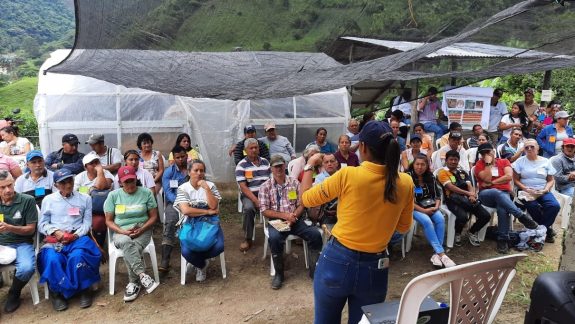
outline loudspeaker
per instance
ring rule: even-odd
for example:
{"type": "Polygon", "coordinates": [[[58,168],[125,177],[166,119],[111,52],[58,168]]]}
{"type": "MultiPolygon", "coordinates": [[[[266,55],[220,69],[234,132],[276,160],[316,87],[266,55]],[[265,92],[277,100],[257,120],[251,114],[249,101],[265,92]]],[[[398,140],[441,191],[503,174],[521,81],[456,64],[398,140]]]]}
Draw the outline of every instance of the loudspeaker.
{"type": "Polygon", "coordinates": [[[556,324],[575,323],[575,272],[570,272],[562,271],[560,272],[549,272],[540,274],[536,279],[534,283],[530,294],[531,302],[529,310],[527,311],[524,324],[556,324]]]}

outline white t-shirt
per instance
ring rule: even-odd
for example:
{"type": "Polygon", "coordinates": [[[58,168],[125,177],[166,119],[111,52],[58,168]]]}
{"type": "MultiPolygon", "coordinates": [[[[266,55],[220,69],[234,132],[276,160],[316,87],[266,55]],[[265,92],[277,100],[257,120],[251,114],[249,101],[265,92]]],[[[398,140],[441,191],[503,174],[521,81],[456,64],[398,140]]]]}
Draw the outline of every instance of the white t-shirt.
{"type": "Polygon", "coordinates": [[[533,189],[540,190],[544,189],[547,182],[546,178],[549,175],[553,176],[556,172],[556,170],[548,159],[540,156],[534,161],[529,160],[526,155],[516,160],[512,165],[515,172],[519,174],[521,183],[533,189]]]}
{"type": "MultiPolygon", "coordinates": [[[[501,122],[505,124],[512,124],[521,123],[521,122],[520,118],[514,118],[509,114],[507,114],[502,117],[501,122]]],[[[506,137],[508,139],[510,138],[512,130],[512,128],[508,128],[508,129],[502,131],[502,136],[506,137]]]]}
{"type": "MultiPolygon", "coordinates": [[[[75,176],[74,183],[74,191],[78,191],[80,187],[89,187],[87,188],[93,187],[94,183],[95,183],[96,179],[90,180],[88,176],[87,171],[84,171],[75,176]]],[[[114,175],[112,175],[108,170],[104,170],[103,169],[105,178],[114,181],[114,175]]]]}
{"type": "MultiPolygon", "coordinates": [[[[155,185],[154,179],[150,172],[146,170],[141,167],[140,167],[136,170],[136,174],[138,181],[139,179],[141,183],[144,188],[146,188],[151,189],[154,193],[155,185]]],[[[118,189],[120,188],[118,175],[114,175],[114,189],[118,189]]]]}
{"type": "MultiPolygon", "coordinates": [[[[25,146],[30,143],[28,139],[23,137],[19,137],[16,141],[16,145],[15,146],[11,148],[11,155],[19,155],[24,154],[25,146]]],[[[5,141],[0,142],[0,149],[6,148],[9,144],[5,141]]]]}
{"type": "Polygon", "coordinates": [[[100,162],[102,166],[105,166],[118,163],[122,164],[124,161],[123,157],[121,153],[117,148],[113,148],[106,146],[106,149],[103,155],[97,154],[95,151],[89,152],[98,155],[100,162]],[[111,153],[110,160],[111,163],[108,163],[108,151],[109,149],[111,153]]]}
{"type": "Polygon", "coordinates": [[[565,129],[561,132],[557,131],[555,146],[555,152],[556,154],[561,153],[562,150],[563,140],[567,139],[569,137],[565,129]]]}
{"type": "MultiPolygon", "coordinates": [[[[205,189],[201,187],[197,190],[193,187],[189,181],[178,187],[176,198],[173,205],[179,212],[180,210],[178,205],[183,202],[187,202],[194,208],[196,208],[207,205],[207,195],[205,189]]],[[[222,198],[214,183],[206,181],[213,195],[220,201],[222,198]]]]}
{"type": "MultiPolygon", "coordinates": [[[[442,146],[438,151],[434,152],[433,159],[431,164],[431,168],[433,171],[445,167],[445,154],[452,149],[448,146],[442,146]]],[[[467,153],[464,148],[460,147],[458,151],[460,158],[459,163],[459,167],[468,172],[470,171],[467,153]]]]}

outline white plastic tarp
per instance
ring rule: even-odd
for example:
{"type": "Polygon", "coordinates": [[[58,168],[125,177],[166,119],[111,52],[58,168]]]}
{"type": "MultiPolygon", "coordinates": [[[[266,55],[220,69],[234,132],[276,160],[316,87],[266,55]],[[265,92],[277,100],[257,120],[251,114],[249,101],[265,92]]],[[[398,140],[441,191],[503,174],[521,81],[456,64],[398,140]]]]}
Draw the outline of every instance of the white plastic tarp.
{"type": "Polygon", "coordinates": [[[68,51],[58,49],[42,66],[34,108],[39,127],[40,144],[44,155],[61,148],[61,137],[67,133],[75,133],[82,142],[78,150],[87,154],[91,149],[84,143],[91,133],[104,133],[106,144],[118,148],[122,151],[136,147],[136,136],[144,131],[150,133],[154,140],[154,148],[167,157],[179,133],[184,132],[190,134],[193,146],[197,144],[206,163],[208,177],[215,182],[233,182],[233,160],[228,155],[229,148],[243,137],[243,127],[248,124],[256,125],[259,136],[264,136],[263,125],[270,120],[276,122],[279,134],[288,137],[299,153],[314,139],[317,127],[325,127],[328,131],[328,139],[336,144],[339,135],[345,132],[345,125],[349,118],[350,96],[345,88],[298,97],[252,101],[248,100],[237,101],[182,97],[120,86],[88,77],[53,73],[41,74],[45,69],[59,62],[66,56],[68,51]]]}

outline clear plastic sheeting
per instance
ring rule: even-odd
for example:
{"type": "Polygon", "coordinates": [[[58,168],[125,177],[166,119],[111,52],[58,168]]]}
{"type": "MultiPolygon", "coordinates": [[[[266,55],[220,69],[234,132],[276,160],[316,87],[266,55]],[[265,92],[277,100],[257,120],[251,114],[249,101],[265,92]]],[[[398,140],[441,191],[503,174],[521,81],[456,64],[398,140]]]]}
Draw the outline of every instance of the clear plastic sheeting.
{"type": "MultiPolygon", "coordinates": [[[[250,41],[258,36],[250,34],[250,28],[233,29],[244,18],[243,14],[229,15],[218,26],[195,25],[194,29],[187,29],[190,22],[214,19],[214,13],[232,6],[231,1],[132,0],[118,1],[96,0],[76,0],[77,32],[74,50],[62,64],[50,68],[48,72],[89,76],[116,84],[183,96],[238,100],[246,99],[282,98],[325,91],[371,81],[388,82],[430,79],[441,84],[457,79],[456,86],[467,85],[490,77],[564,68],[575,66],[575,4],[570,1],[559,3],[553,0],[488,0],[484,1],[452,0],[322,1],[309,2],[309,15],[315,19],[307,33],[314,34],[314,24],[330,19],[329,14],[346,7],[356,9],[355,15],[345,17],[345,30],[331,30],[331,39],[321,39],[328,45],[314,49],[328,52],[344,64],[339,64],[325,54],[262,51],[244,52],[203,52],[214,39],[214,33],[224,31],[219,37],[250,41]],[[383,56],[370,55],[370,49],[365,50],[365,59],[352,60],[354,50],[330,52],[329,48],[340,36],[367,36],[374,38],[419,43],[408,50],[383,56]],[[458,45],[470,43],[517,48],[516,54],[473,58],[466,56],[436,56],[432,55],[458,45]],[[370,27],[363,23],[371,18],[370,27]]],[[[251,18],[254,26],[260,24],[267,26],[265,35],[274,33],[274,25],[263,16],[251,18]]],[[[289,11],[294,2],[284,1],[284,9],[276,8],[275,12],[289,11]]],[[[275,3],[260,1],[258,6],[268,8],[275,3]]],[[[305,17],[291,22],[294,27],[305,17]]],[[[298,45],[303,46],[304,37],[298,45]]]]}
{"type": "MultiPolygon", "coordinates": [[[[75,133],[81,141],[79,151],[86,153],[92,149],[84,143],[92,133],[104,133],[106,144],[124,150],[136,148],[136,137],[143,132],[149,132],[154,140],[154,149],[159,150],[167,157],[179,133],[184,132],[190,134],[193,146],[197,145],[206,163],[209,178],[218,182],[233,182],[233,159],[227,155],[229,148],[243,137],[243,127],[248,124],[254,124],[258,130],[258,136],[264,136],[263,125],[270,121],[276,122],[279,134],[287,137],[300,153],[307,144],[315,139],[315,132],[318,127],[327,127],[329,139],[334,142],[345,130],[346,122],[349,118],[350,95],[345,88],[298,97],[252,101],[248,100],[223,100],[186,97],[121,86],[84,76],[48,73],[40,74],[37,94],[34,104],[34,110],[39,126],[40,142],[44,155],[60,148],[62,136],[67,133],[75,133]]],[[[68,51],[58,50],[42,65],[42,71],[66,58],[68,51]]]]}

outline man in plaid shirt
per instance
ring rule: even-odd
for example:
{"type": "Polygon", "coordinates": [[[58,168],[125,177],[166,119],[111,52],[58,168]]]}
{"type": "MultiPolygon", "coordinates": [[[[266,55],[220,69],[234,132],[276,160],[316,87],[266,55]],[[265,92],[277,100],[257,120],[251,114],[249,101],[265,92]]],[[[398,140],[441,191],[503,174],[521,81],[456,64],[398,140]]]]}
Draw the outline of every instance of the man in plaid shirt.
{"type": "Polygon", "coordinates": [[[281,232],[269,224],[266,225],[268,229],[269,237],[269,244],[276,273],[272,281],[272,289],[280,289],[284,280],[283,251],[286,237],[290,235],[295,235],[300,237],[307,242],[310,250],[310,271],[309,275],[313,279],[315,268],[322,246],[322,237],[317,227],[305,224],[302,216],[304,208],[300,201],[299,194],[299,183],[296,179],[286,176],[285,172],[286,164],[284,158],[279,155],[275,155],[271,157],[272,177],[261,185],[258,196],[260,203],[260,210],[264,216],[271,220],[282,220],[290,225],[290,230],[281,232]]]}

